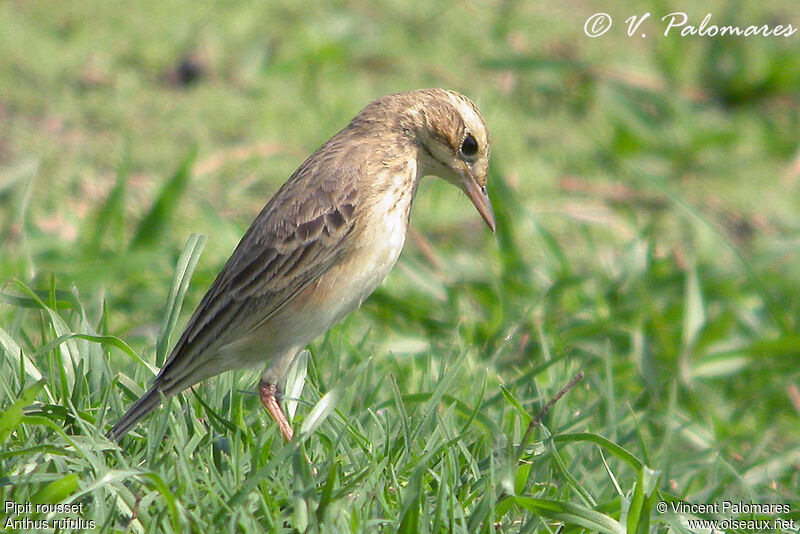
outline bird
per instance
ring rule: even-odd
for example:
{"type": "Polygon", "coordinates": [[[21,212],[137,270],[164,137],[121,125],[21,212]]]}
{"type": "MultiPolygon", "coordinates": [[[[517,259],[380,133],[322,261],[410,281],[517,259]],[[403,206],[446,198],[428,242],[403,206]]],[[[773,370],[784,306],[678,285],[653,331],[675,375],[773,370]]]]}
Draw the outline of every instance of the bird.
{"type": "Polygon", "coordinates": [[[202,299],[148,391],[132,405],[107,435],[118,442],[134,425],[160,405],[162,401],[206,379],[232,369],[266,364],[257,389],[262,403],[288,443],[294,437],[292,428],[280,406],[281,382],[297,355],[309,344],[359,306],[379,286],[395,264],[405,243],[413,200],[421,179],[432,174],[463,190],[494,234],[497,225],[487,190],[490,148],[489,132],[480,110],[470,99],[454,91],[435,88],[389,94],[369,103],[342,129],[305,160],[261,210],[202,299]]]}

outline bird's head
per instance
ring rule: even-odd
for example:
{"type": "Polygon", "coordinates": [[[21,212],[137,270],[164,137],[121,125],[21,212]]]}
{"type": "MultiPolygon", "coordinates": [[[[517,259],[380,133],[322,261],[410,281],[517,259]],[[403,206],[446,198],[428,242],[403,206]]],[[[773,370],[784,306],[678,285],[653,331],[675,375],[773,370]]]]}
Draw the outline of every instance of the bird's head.
{"type": "Polygon", "coordinates": [[[466,193],[491,230],[495,231],[495,218],[486,190],[490,150],[489,134],[484,120],[476,105],[469,99],[455,92],[442,89],[422,89],[409,92],[389,95],[375,101],[366,107],[353,121],[350,127],[359,129],[367,135],[374,135],[376,128],[389,130],[402,136],[416,152],[417,166],[417,176],[435,175],[453,184],[466,193]]]}
{"type": "Polygon", "coordinates": [[[435,175],[453,184],[465,192],[492,231],[496,229],[495,218],[486,189],[489,165],[490,143],[487,127],[479,110],[471,100],[455,92],[439,89],[414,91],[420,95],[420,105],[416,108],[417,138],[420,153],[418,159],[420,175],[435,175]]]}

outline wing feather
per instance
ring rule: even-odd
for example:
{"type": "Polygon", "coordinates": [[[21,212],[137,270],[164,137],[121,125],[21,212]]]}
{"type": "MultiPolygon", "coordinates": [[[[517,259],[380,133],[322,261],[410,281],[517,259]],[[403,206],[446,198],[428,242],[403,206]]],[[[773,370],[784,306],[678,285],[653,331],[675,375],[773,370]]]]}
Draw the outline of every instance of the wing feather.
{"type": "Polygon", "coordinates": [[[213,356],[216,349],[238,339],[270,318],[338,261],[348,248],[348,239],[352,235],[354,216],[357,204],[357,169],[342,167],[332,174],[330,162],[315,162],[312,155],[267,204],[253,223],[191,317],[186,328],[156,379],[155,386],[167,393],[188,387],[196,369],[213,356]],[[322,168],[328,172],[323,178],[317,171],[322,168]]]}

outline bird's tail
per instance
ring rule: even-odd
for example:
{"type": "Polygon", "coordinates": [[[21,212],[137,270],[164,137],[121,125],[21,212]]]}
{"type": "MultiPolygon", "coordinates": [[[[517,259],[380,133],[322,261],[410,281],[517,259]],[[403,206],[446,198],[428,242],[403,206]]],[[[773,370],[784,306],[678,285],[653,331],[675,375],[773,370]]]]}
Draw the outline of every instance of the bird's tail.
{"type": "Polygon", "coordinates": [[[107,435],[111,439],[118,441],[139,421],[156,408],[161,402],[161,391],[157,387],[153,387],[132,405],[122,418],[118,421],[107,435]]]}

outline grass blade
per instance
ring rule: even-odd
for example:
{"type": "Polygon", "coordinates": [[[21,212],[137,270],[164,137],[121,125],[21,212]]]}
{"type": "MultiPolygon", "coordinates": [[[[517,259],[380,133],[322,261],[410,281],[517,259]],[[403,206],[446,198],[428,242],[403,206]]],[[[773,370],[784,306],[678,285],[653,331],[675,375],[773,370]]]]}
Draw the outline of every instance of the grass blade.
{"type": "Polygon", "coordinates": [[[197,148],[193,147],[175,172],[162,189],[159,196],[148,213],[138,226],[131,244],[131,248],[137,248],[153,245],[166,229],[169,220],[182,196],[190,177],[197,153],[197,148]]]}
{"type": "Polygon", "coordinates": [[[198,234],[192,234],[187,241],[176,266],[175,274],[167,298],[163,316],[162,327],[159,333],[156,355],[156,363],[160,368],[166,359],[170,344],[170,339],[178,320],[185,294],[189,286],[192,275],[198,262],[206,241],[206,237],[198,234]]]}

